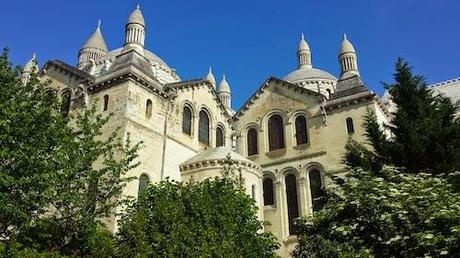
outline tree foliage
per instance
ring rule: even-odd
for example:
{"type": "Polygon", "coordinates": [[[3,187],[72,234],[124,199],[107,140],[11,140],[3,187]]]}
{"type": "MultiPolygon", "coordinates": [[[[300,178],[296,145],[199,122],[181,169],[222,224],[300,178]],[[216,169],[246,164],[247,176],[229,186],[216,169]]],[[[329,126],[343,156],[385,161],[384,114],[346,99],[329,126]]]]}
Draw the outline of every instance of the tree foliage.
{"type": "Polygon", "coordinates": [[[104,135],[103,129],[111,116],[105,116],[97,113],[94,107],[74,114],[67,118],[61,114],[60,104],[55,92],[47,88],[47,83],[43,83],[38,80],[36,73],[32,73],[30,81],[24,85],[20,80],[21,68],[12,68],[6,50],[0,58],[0,146],[0,251],[3,256],[35,256],[52,257],[60,255],[79,256],[94,255],[102,250],[114,249],[112,236],[103,226],[103,219],[113,216],[114,208],[120,205],[122,187],[132,178],[126,177],[126,173],[138,164],[135,161],[140,143],[132,145],[129,141],[123,142],[115,131],[112,135],[104,135]]]}
{"type": "MultiPolygon", "coordinates": [[[[131,204],[123,218],[119,235],[121,257],[275,257],[274,251],[279,247],[274,238],[271,234],[262,232],[262,223],[257,218],[257,209],[252,198],[247,195],[239,182],[229,177],[224,177],[209,179],[200,182],[180,183],[171,181],[166,181],[151,185],[144,194],[140,196],[138,201],[131,204]]],[[[223,173],[228,175],[228,169],[232,166],[228,166],[223,173]]]]}

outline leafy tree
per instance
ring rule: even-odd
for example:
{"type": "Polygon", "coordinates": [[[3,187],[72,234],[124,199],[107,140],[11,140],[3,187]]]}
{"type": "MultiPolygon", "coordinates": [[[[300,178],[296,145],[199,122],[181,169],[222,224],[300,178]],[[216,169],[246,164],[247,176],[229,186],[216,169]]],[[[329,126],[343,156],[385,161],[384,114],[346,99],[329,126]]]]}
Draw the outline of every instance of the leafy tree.
{"type": "Polygon", "coordinates": [[[422,172],[443,173],[457,171],[460,167],[460,120],[455,115],[459,104],[453,103],[447,97],[434,93],[432,89],[428,88],[424,78],[413,74],[412,69],[407,62],[400,58],[396,63],[394,76],[395,82],[391,84],[386,84],[393,101],[398,106],[389,128],[392,136],[389,140],[384,134],[377,122],[375,114],[369,112],[364,123],[367,138],[373,149],[373,155],[362,156],[363,159],[356,159],[356,143],[347,146],[348,153],[346,158],[348,165],[362,167],[371,164],[375,168],[382,167],[383,164],[391,164],[413,173],[422,172]]]}
{"type": "MultiPolygon", "coordinates": [[[[202,182],[180,183],[172,181],[166,181],[150,185],[144,194],[140,196],[138,201],[131,204],[123,217],[119,234],[120,256],[125,257],[275,257],[274,251],[279,247],[271,234],[261,232],[262,228],[262,222],[258,221],[256,216],[257,210],[252,199],[245,192],[241,183],[233,179],[239,176],[224,177],[209,179],[202,182]]],[[[229,175],[230,166],[226,166],[223,172],[224,175],[229,175]]]]}
{"type": "Polygon", "coordinates": [[[428,174],[407,174],[390,167],[384,167],[377,177],[374,172],[369,172],[359,169],[351,171],[345,178],[345,183],[340,187],[332,188],[328,204],[313,217],[305,218],[300,223],[299,244],[293,253],[294,257],[456,257],[460,252],[460,194],[454,190],[452,186],[445,177],[435,176],[428,174]]]}
{"type": "Polygon", "coordinates": [[[103,225],[104,219],[113,216],[114,209],[122,203],[121,194],[123,187],[132,178],[125,176],[128,171],[138,165],[135,161],[140,143],[132,145],[128,139],[125,144],[117,135],[118,131],[106,136],[103,130],[110,117],[97,114],[95,107],[71,114],[68,120],[61,114],[59,102],[54,92],[46,89],[46,83],[41,83],[33,73],[29,83],[23,85],[19,79],[21,68],[12,68],[5,51],[0,60],[0,89],[5,93],[0,96],[0,250],[4,256],[25,256],[35,253],[44,257],[52,257],[60,255],[77,256],[108,256],[116,250],[113,235],[103,225]]]}

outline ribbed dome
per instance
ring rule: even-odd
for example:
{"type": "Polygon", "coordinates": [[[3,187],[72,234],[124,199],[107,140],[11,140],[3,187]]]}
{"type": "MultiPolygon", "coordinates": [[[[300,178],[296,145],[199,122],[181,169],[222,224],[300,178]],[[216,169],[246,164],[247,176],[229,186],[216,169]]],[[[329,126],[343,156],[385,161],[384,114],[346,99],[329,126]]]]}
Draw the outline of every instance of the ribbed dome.
{"type": "Polygon", "coordinates": [[[339,54],[339,55],[343,53],[351,52],[355,52],[355,50],[353,46],[349,40],[347,38],[346,34],[344,34],[340,49],[339,54]]]}
{"type": "Polygon", "coordinates": [[[83,46],[82,49],[87,48],[93,48],[98,49],[103,51],[108,52],[108,49],[105,41],[102,35],[100,28],[100,21],[96,29],[83,46]]]}
{"type": "Polygon", "coordinates": [[[337,78],[331,74],[322,70],[314,68],[301,68],[290,73],[282,79],[284,80],[294,84],[299,83],[311,81],[326,80],[338,81],[337,80],[337,78]]]}
{"type": "Polygon", "coordinates": [[[229,148],[225,146],[221,146],[214,148],[208,149],[200,153],[188,160],[181,164],[182,166],[186,166],[204,162],[209,161],[219,161],[226,160],[227,156],[229,155],[231,160],[239,162],[251,164],[256,164],[251,161],[247,159],[239,154],[233,151],[229,148]]]}
{"type": "Polygon", "coordinates": [[[141,24],[141,25],[145,26],[145,21],[142,13],[140,9],[140,5],[138,4],[136,8],[131,14],[128,20],[128,24],[133,23],[141,24]]]}
{"type": "Polygon", "coordinates": [[[223,78],[219,86],[219,88],[218,92],[221,93],[231,93],[230,87],[226,79],[225,75],[223,75],[223,78]]]}

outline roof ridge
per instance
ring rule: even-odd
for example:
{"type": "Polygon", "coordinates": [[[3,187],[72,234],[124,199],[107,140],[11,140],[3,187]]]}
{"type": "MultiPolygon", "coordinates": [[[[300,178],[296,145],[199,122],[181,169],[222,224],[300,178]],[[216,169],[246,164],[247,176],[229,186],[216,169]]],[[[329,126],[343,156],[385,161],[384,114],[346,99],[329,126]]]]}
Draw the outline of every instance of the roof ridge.
{"type": "Polygon", "coordinates": [[[460,81],[460,76],[458,77],[457,77],[450,79],[442,81],[432,84],[429,85],[429,87],[437,87],[446,85],[460,81]]]}

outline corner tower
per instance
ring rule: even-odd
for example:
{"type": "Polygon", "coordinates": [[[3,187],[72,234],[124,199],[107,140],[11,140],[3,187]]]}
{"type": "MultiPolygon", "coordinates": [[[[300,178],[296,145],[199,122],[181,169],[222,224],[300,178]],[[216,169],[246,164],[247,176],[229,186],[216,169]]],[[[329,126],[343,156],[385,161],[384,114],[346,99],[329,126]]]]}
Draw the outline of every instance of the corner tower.
{"type": "Polygon", "coordinates": [[[298,52],[297,50],[298,64],[298,69],[307,68],[312,68],[310,48],[304,37],[304,36],[303,32],[301,35],[301,39],[299,43],[298,52]]]}
{"type": "Polygon", "coordinates": [[[79,51],[78,56],[78,62],[77,66],[80,70],[92,61],[90,60],[96,60],[101,58],[108,53],[108,49],[105,41],[100,30],[101,22],[99,19],[96,29],[89,38],[83,46],[79,51]]]}
{"type": "Polygon", "coordinates": [[[144,17],[140,9],[140,5],[138,3],[136,8],[131,14],[128,20],[125,30],[125,38],[124,49],[134,49],[143,54],[144,52],[145,34],[146,30],[144,17]]]}
{"type": "Polygon", "coordinates": [[[353,46],[349,40],[348,41],[347,37],[344,33],[343,38],[339,52],[338,59],[340,67],[341,72],[340,77],[340,79],[343,79],[357,75],[359,76],[359,71],[357,61],[357,57],[356,52],[353,46]]]}

